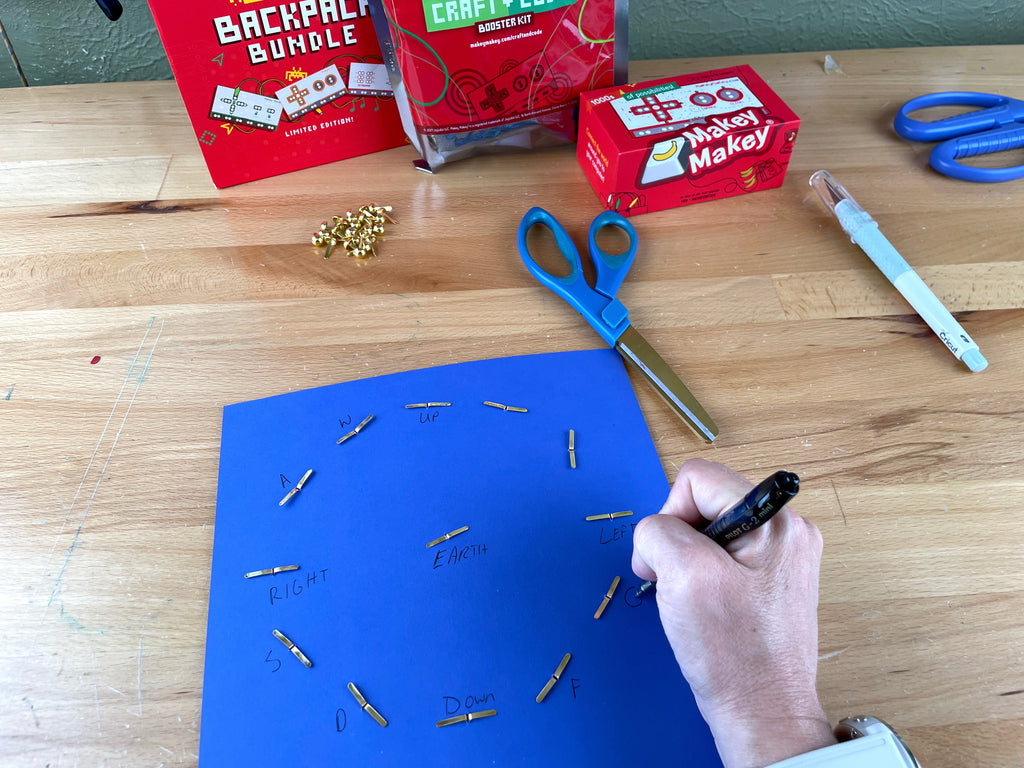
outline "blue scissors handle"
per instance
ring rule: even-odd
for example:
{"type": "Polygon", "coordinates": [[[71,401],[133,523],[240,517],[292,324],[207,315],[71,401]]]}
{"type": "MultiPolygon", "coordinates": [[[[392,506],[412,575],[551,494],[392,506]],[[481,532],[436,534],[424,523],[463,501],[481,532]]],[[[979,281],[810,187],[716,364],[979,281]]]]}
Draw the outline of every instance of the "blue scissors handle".
{"type": "Polygon", "coordinates": [[[593,289],[588,285],[582,270],[581,257],[572,240],[562,225],[546,210],[535,206],[529,210],[521,221],[518,232],[518,245],[521,257],[529,270],[540,282],[565,300],[587,320],[609,345],[614,345],[628,325],[628,310],[615,296],[634,260],[638,243],[636,231],[632,224],[622,216],[612,211],[606,211],[598,215],[591,224],[588,238],[589,253],[596,269],[596,280],[593,289]],[[527,246],[527,232],[538,223],[552,232],[559,251],[570,266],[570,273],[564,277],[550,274],[533,259],[527,246]],[[629,247],[622,254],[608,254],[597,245],[596,238],[598,232],[609,225],[625,232],[629,239],[629,247]]]}
{"type": "Polygon", "coordinates": [[[899,110],[894,121],[894,127],[897,133],[909,139],[919,141],[939,141],[950,138],[983,131],[1006,124],[1024,121],[1024,102],[993,94],[978,92],[940,92],[921,96],[909,101],[899,110]],[[933,121],[921,121],[910,118],[908,114],[925,108],[946,105],[980,107],[974,110],[933,121]]]}
{"type": "Polygon", "coordinates": [[[941,92],[921,96],[909,101],[899,110],[894,121],[894,127],[897,133],[911,140],[924,141],[942,141],[932,151],[929,162],[937,171],[955,178],[978,182],[1000,182],[1024,177],[1024,165],[998,168],[987,168],[965,165],[956,161],[963,158],[994,153],[1024,147],[1024,102],[993,94],[977,92],[941,92]],[[933,121],[920,121],[910,118],[909,114],[918,110],[941,105],[959,105],[980,107],[974,110],[933,121]]]}
{"type": "Polygon", "coordinates": [[[1000,182],[1024,178],[1024,164],[1012,167],[987,168],[965,165],[956,161],[961,158],[989,154],[1024,147],[1024,126],[1006,126],[976,134],[958,137],[940,143],[930,153],[930,163],[935,170],[952,177],[975,182],[1000,182]]]}

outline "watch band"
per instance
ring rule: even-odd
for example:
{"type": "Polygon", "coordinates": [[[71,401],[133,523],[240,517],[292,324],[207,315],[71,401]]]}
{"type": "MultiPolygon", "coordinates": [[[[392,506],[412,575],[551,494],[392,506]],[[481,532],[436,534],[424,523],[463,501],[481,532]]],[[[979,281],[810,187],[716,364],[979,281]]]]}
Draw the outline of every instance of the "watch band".
{"type": "Polygon", "coordinates": [[[834,731],[840,743],[775,763],[767,768],[921,768],[919,763],[896,732],[880,719],[868,716],[846,718],[837,725],[834,731]]]}

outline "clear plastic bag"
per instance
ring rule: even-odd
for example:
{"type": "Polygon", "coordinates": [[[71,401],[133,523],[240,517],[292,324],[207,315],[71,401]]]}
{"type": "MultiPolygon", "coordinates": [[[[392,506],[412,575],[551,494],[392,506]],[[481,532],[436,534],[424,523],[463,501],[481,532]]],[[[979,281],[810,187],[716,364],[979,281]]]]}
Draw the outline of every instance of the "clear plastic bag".
{"type": "Polygon", "coordinates": [[[628,65],[627,0],[385,0],[370,0],[374,24],[406,134],[422,156],[421,169],[433,171],[447,163],[482,153],[529,150],[574,143],[576,139],[579,93],[626,82],[628,65]]]}

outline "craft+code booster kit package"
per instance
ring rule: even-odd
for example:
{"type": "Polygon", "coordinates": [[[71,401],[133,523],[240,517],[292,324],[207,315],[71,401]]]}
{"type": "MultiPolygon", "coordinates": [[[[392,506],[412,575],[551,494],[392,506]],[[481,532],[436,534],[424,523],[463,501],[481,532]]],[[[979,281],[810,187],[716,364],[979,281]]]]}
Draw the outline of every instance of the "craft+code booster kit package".
{"type": "Polygon", "coordinates": [[[575,141],[580,93],[626,81],[627,63],[627,0],[370,0],[374,24],[406,134],[423,158],[417,166],[430,172],[449,162],[479,154],[571,144],[575,141]]]}
{"type": "Polygon", "coordinates": [[[781,186],[801,120],[749,65],[740,66],[625,85],[584,94],[581,99],[580,126],[576,157],[604,207],[627,216],[781,186]]]}

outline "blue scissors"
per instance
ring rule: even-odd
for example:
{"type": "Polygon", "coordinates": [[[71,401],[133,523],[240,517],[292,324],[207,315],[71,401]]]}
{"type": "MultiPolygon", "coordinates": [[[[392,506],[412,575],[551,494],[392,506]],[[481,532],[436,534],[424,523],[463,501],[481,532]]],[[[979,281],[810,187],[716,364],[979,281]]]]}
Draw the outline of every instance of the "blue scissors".
{"type": "Polygon", "coordinates": [[[616,295],[636,255],[638,240],[635,228],[625,217],[613,211],[604,211],[593,220],[589,232],[589,253],[597,274],[593,289],[587,282],[583,272],[580,254],[563,226],[546,210],[534,206],[523,217],[518,230],[518,247],[525,265],[540,283],[568,302],[628,363],[632,364],[666,401],[679,417],[699,436],[710,443],[718,435],[718,428],[695,398],[667,364],[629,323],[628,311],[616,295]],[[570,265],[571,273],[563,277],[550,274],[536,262],[529,252],[526,235],[536,224],[551,230],[560,253],[570,265]],[[629,238],[628,248],[622,254],[608,254],[597,245],[596,236],[605,226],[622,230],[629,238]]]}
{"type": "Polygon", "coordinates": [[[906,138],[917,141],[941,141],[930,154],[930,163],[936,171],[952,177],[973,182],[1000,182],[1024,177],[1024,164],[1013,167],[983,168],[960,164],[958,159],[1024,147],[1024,101],[982,92],[953,92],[930,93],[910,100],[897,113],[894,122],[896,132],[906,138]],[[918,121],[910,118],[908,114],[928,107],[958,105],[980,107],[975,110],[933,121],[918,121]]]}

